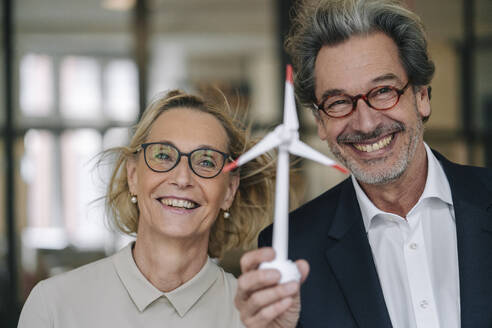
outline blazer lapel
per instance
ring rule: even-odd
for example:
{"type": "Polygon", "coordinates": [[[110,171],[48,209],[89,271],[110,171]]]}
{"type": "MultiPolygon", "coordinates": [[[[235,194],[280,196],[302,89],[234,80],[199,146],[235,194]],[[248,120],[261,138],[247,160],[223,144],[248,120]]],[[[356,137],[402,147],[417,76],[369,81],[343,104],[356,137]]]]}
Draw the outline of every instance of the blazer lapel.
{"type": "Polygon", "coordinates": [[[466,172],[462,167],[449,162],[441,157],[440,159],[449,181],[452,191],[456,222],[460,284],[461,328],[489,327],[492,323],[492,220],[492,191],[486,188],[482,183],[483,176],[479,174],[477,169],[466,172]]]}
{"type": "Polygon", "coordinates": [[[358,326],[370,328],[375,327],[381,328],[392,327],[383,296],[367,236],[353,186],[349,178],[344,184],[341,194],[340,201],[334,220],[329,232],[330,241],[325,255],[344,294],[358,326]]]}

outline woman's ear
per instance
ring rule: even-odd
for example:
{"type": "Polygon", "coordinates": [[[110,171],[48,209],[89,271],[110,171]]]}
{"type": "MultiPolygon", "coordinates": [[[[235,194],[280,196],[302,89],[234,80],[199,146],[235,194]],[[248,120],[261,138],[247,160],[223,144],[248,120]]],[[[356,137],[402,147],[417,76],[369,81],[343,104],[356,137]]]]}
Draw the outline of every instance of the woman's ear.
{"type": "Polygon", "coordinates": [[[136,170],[137,164],[135,159],[131,158],[129,158],[126,163],[127,177],[127,181],[129,186],[129,190],[132,195],[136,195],[137,193],[137,185],[138,179],[136,170]]]}
{"type": "Polygon", "coordinates": [[[240,179],[239,175],[233,174],[231,174],[229,183],[227,187],[226,194],[223,204],[221,208],[224,210],[226,210],[230,208],[234,200],[234,198],[240,183],[240,179]]]}

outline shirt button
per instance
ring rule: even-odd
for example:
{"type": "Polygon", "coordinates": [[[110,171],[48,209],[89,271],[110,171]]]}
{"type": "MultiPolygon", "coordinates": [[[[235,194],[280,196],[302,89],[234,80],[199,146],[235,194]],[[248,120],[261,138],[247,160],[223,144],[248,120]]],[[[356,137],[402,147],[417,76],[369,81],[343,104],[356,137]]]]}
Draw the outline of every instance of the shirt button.
{"type": "Polygon", "coordinates": [[[420,300],[419,306],[420,304],[420,308],[425,309],[429,306],[429,304],[427,300],[422,300],[421,302],[420,300]]]}
{"type": "Polygon", "coordinates": [[[409,248],[413,250],[417,249],[418,245],[417,243],[411,243],[409,246],[409,248]]]}

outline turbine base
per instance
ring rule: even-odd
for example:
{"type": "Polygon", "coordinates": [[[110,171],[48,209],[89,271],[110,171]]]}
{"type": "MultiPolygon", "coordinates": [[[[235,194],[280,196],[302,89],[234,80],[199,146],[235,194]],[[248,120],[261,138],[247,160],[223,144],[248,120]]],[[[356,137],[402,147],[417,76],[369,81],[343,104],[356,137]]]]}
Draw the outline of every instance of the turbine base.
{"type": "Polygon", "coordinates": [[[281,278],[279,283],[283,283],[291,281],[300,281],[301,275],[295,263],[289,260],[274,260],[270,262],[264,262],[260,264],[259,269],[275,269],[279,270],[281,274],[281,278]]]}

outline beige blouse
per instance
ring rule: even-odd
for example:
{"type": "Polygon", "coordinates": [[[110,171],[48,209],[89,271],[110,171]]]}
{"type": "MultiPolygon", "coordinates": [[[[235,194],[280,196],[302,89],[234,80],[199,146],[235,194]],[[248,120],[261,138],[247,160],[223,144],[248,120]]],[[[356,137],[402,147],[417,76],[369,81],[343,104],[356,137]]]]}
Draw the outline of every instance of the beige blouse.
{"type": "Polygon", "coordinates": [[[243,327],[233,301],[236,290],[236,279],[209,259],[199,273],[189,281],[171,292],[164,293],[155,288],[142,274],[136,266],[131,252],[132,243],[119,252],[109,257],[81,267],[72,271],[42,281],[35,286],[24,305],[17,328],[46,327],[58,328],[135,327],[199,327],[228,328],[243,327]]]}

